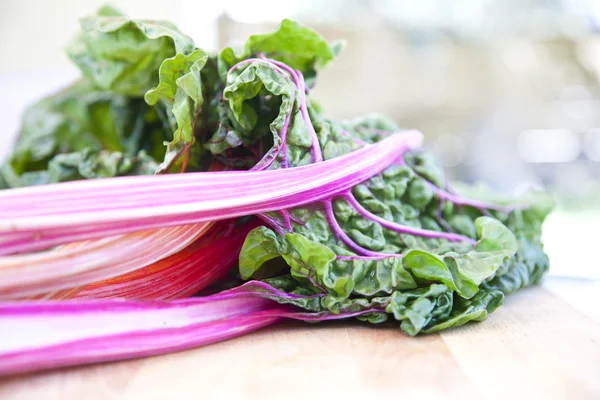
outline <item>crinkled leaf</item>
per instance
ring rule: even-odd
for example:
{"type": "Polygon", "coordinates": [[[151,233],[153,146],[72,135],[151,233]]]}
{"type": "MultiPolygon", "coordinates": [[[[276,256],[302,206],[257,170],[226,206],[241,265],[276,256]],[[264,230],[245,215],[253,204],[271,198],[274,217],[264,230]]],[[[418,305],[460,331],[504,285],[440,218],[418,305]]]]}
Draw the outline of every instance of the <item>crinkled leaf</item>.
{"type": "Polygon", "coordinates": [[[276,30],[270,33],[253,35],[248,38],[240,54],[236,55],[232,48],[225,48],[219,55],[221,64],[220,71],[224,78],[227,69],[243,59],[262,54],[268,57],[282,62],[304,74],[307,81],[307,86],[311,86],[317,70],[325,68],[343,49],[345,42],[339,41],[329,44],[323,37],[313,30],[289,19],[284,19],[276,30]]]}
{"type": "Polygon", "coordinates": [[[282,237],[265,227],[255,228],[247,238],[240,256],[240,271],[243,278],[249,278],[268,260],[282,256],[289,266],[291,277],[301,286],[326,295],[321,302],[322,309],[336,314],[376,308],[378,304],[386,304],[386,312],[393,314],[395,319],[401,322],[401,329],[411,335],[417,334],[427,326],[457,326],[469,320],[485,318],[499,303],[498,294],[503,295],[500,291],[487,291],[485,296],[475,297],[483,281],[492,277],[501,264],[515,253],[517,244],[513,234],[498,221],[487,217],[476,219],[477,233],[480,238],[473,250],[463,254],[451,253],[441,256],[421,250],[410,250],[401,258],[392,256],[381,259],[344,257],[340,258],[328,247],[296,233],[289,233],[282,237]],[[462,308],[453,308],[453,291],[462,299],[474,298],[471,303],[460,303],[462,308]],[[419,289],[418,282],[439,282],[419,289]]]}
{"type": "Polygon", "coordinates": [[[171,22],[133,19],[128,18],[111,8],[104,7],[94,16],[83,18],[81,22],[82,31],[68,49],[68,53],[72,61],[79,66],[85,76],[93,82],[96,87],[131,96],[142,97],[146,91],[155,86],[158,81],[158,70],[163,60],[170,58],[179,53],[188,54],[194,50],[193,40],[182,33],[171,22]]]}
{"type": "Polygon", "coordinates": [[[330,44],[320,35],[313,30],[289,19],[284,19],[275,31],[268,33],[249,36],[242,50],[237,55],[232,48],[227,47],[219,53],[219,73],[224,81],[228,69],[243,59],[263,55],[267,57],[284,63],[303,74],[308,87],[313,87],[317,71],[324,68],[339,55],[345,46],[345,41],[337,41],[330,44]]]}
{"type": "Polygon", "coordinates": [[[244,48],[244,55],[263,53],[267,56],[283,62],[296,70],[307,71],[311,69],[321,69],[327,66],[341,50],[343,46],[342,42],[336,42],[333,46],[328,44],[323,37],[313,30],[289,19],[284,19],[281,23],[277,30],[271,33],[254,35],[250,36],[246,42],[244,48]]]}
{"type": "Polygon", "coordinates": [[[161,101],[175,118],[172,124],[173,138],[168,144],[166,157],[161,169],[167,169],[173,159],[187,146],[193,145],[195,141],[195,126],[201,112],[203,101],[201,71],[207,60],[207,54],[203,51],[198,49],[189,54],[178,54],[163,61],[159,71],[159,85],[145,93],[145,99],[148,104],[154,105],[161,101]]]}
{"type": "Polygon", "coordinates": [[[270,260],[281,256],[286,251],[283,247],[285,242],[271,230],[262,226],[251,231],[247,236],[243,245],[239,260],[239,269],[242,279],[248,279],[257,272],[264,263],[270,260]]]}
{"type": "Polygon", "coordinates": [[[49,163],[56,155],[78,152],[85,150],[96,151],[120,152],[129,157],[135,156],[140,150],[145,150],[155,161],[164,158],[163,141],[172,135],[164,114],[165,110],[162,106],[150,107],[141,99],[135,99],[105,91],[97,91],[86,81],[79,81],[67,88],[42,100],[28,108],[23,116],[21,130],[9,159],[0,172],[9,187],[26,186],[48,182],[47,172],[49,163]]]}
{"type": "Polygon", "coordinates": [[[48,171],[48,183],[53,183],[84,179],[91,179],[135,175],[150,175],[154,173],[157,167],[157,163],[142,150],[137,156],[132,157],[128,157],[119,152],[99,151],[86,149],[81,152],[74,153],[60,154],[55,157],[49,162],[48,171]]]}
{"type": "Polygon", "coordinates": [[[354,294],[363,296],[388,295],[394,290],[415,288],[416,284],[412,276],[404,269],[400,258],[391,257],[380,260],[360,259],[337,259],[335,254],[330,248],[300,234],[286,234],[283,238],[266,227],[259,227],[250,232],[246,239],[240,255],[240,271],[242,278],[247,279],[253,275],[265,262],[279,256],[283,257],[289,266],[292,277],[299,281],[308,280],[311,284],[315,283],[336,297],[336,301],[342,301],[354,294]]]}
{"type": "Polygon", "coordinates": [[[371,114],[366,116],[343,121],[342,124],[343,128],[352,134],[353,136],[369,143],[376,142],[393,132],[397,132],[399,129],[398,125],[392,120],[384,116],[377,114],[371,114]]]}
{"type": "Polygon", "coordinates": [[[452,294],[444,284],[433,284],[432,285],[404,292],[394,292],[390,297],[389,302],[386,307],[386,311],[392,314],[397,321],[401,321],[400,328],[410,336],[415,336],[436,317],[443,317],[450,314],[452,307],[452,294]]]}
{"type": "Polygon", "coordinates": [[[268,62],[258,61],[247,64],[247,66],[231,72],[227,76],[227,85],[224,89],[223,96],[228,101],[228,107],[218,130],[208,142],[207,147],[216,155],[230,148],[253,145],[260,140],[271,145],[263,156],[263,161],[273,168],[280,166],[284,161],[289,166],[305,165],[311,162],[310,152],[312,138],[298,109],[298,95],[296,86],[289,76],[281,72],[268,62]]]}
{"type": "Polygon", "coordinates": [[[405,162],[409,164],[416,173],[424,177],[439,187],[445,187],[446,182],[445,181],[443,170],[435,160],[432,154],[420,152],[410,152],[405,157],[405,162]]]}
{"type": "Polygon", "coordinates": [[[482,321],[486,319],[489,314],[502,304],[504,297],[503,292],[496,290],[482,290],[470,299],[456,298],[452,312],[447,319],[430,324],[423,331],[423,333],[433,333],[453,327],[460,326],[471,321],[482,321]]]}
{"type": "Polygon", "coordinates": [[[476,294],[482,282],[494,276],[499,267],[507,260],[514,255],[517,249],[517,242],[511,231],[497,220],[487,217],[481,217],[476,220],[477,233],[480,238],[473,250],[463,254],[449,252],[442,256],[419,250],[411,250],[406,253],[403,259],[403,266],[412,272],[416,277],[430,281],[439,281],[458,293],[462,298],[471,298],[476,294]]]}
{"type": "MultiPolygon", "coordinates": [[[[239,74],[232,74],[228,75],[228,81],[223,93],[224,98],[228,100],[231,109],[236,120],[244,132],[251,133],[255,127],[258,119],[259,109],[247,100],[255,99],[261,92],[266,91],[275,96],[281,97],[281,105],[277,123],[279,126],[283,125],[286,116],[291,113],[295,91],[294,84],[288,76],[279,72],[272,66],[265,62],[258,61],[250,64],[239,74]]],[[[276,135],[277,131],[272,132],[276,135]]]]}
{"type": "Polygon", "coordinates": [[[488,290],[499,290],[507,295],[532,284],[536,284],[540,282],[544,274],[549,269],[549,261],[548,257],[544,252],[540,242],[528,240],[520,236],[519,243],[519,249],[516,255],[506,263],[506,269],[502,274],[498,274],[491,280],[483,283],[482,287],[488,290]]]}

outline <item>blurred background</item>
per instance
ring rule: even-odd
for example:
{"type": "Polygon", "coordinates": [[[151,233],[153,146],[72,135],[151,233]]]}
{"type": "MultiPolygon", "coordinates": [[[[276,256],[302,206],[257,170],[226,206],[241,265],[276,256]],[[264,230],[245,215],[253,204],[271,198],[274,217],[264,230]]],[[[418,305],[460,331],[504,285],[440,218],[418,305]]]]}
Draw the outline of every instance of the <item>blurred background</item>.
{"type": "MultiPolygon", "coordinates": [[[[549,219],[545,231],[545,244],[552,261],[552,274],[575,278],[600,279],[600,269],[594,249],[600,220],[600,0],[343,0],[286,2],[278,0],[231,1],[166,0],[126,0],[109,2],[131,16],[172,20],[202,48],[213,51],[233,42],[243,42],[248,35],[273,29],[282,18],[293,18],[312,27],[329,39],[345,39],[348,45],[335,63],[320,76],[314,95],[333,118],[350,118],[375,112],[394,118],[402,127],[419,129],[426,135],[426,148],[436,154],[452,178],[471,182],[484,181],[502,192],[518,192],[532,186],[542,187],[556,195],[558,209],[549,219]]],[[[78,74],[63,51],[78,29],[78,18],[92,13],[106,1],[88,0],[0,0],[0,114],[4,125],[0,135],[0,160],[8,154],[11,139],[19,130],[21,110],[32,101],[72,81],[78,74]]]]}

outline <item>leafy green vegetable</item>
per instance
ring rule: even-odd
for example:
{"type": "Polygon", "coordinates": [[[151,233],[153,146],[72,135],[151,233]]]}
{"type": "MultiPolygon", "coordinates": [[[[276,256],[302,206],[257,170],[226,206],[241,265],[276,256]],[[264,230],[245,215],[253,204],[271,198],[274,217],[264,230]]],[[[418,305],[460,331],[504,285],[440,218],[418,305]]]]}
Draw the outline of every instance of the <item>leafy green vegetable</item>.
{"type": "Polygon", "coordinates": [[[157,163],[142,150],[136,157],[128,157],[118,152],[111,152],[86,149],[80,152],[73,153],[59,154],[50,161],[47,173],[47,183],[53,183],[84,179],[91,179],[122,176],[133,175],[149,175],[153,174],[157,167],[157,163]]]}
{"type": "MultiPolygon", "coordinates": [[[[48,178],[48,169],[53,162],[61,165],[62,161],[53,161],[58,155],[81,152],[85,150],[92,152],[100,151],[121,153],[127,157],[135,157],[142,149],[155,160],[161,160],[164,156],[164,148],[162,142],[169,137],[170,128],[165,123],[165,110],[159,107],[150,107],[141,99],[136,99],[92,88],[89,82],[82,80],[59,92],[44,99],[28,108],[23,117],[23,124],[12,153],[0,172],[8,187],[16,187],[57,182],[48,178]]],[[[140,172],[149,173],[149,169],[139,169],[140,172]]]]}
{"type": "MultiPolygon", "coordinates": [[[[230,169],[268,170],[300,167],[340,157],[383,140],[400,129],[392,120],[376,114],[339,123],[326,117],[309,94],[318,70],[327,66],[344,46],[339,42],[331,44],[313,30],[285,19],[275,32],[251,36],[238,53],[229,47],[212,55],[194,47],[194,42],[170,23],[130,19],[110,8],[102,8],[96,16],[82,19],[82,31],[68,52],[83,73],[82,79],[63,91],[39,102],[27,111],[13,154],[0,173],[0,188],[73,180],[189,170],[199,172],[219,163],[230,169]]],[[[478,187],[450,186],[442,170],[433,157],[407,142],[398,154],[366,179],[350,174],[343,178],[350,184],[335,193],[328,186],[308,192],[304,200],[287,209],[267,208],[259,215],[268,226],[250,231],[240,255],[240,276],[254,280],[262,296],[299,307],[323,317],[354,317],[377,324],[393,317],[409,336],[483,320],[502,303],[504,296],[541,279],[549,264],[541,243],[542,224],[553,205],[544,194],[531,194],[517,199],[496,194],[478,187]]],[[[302,188],[308,178],[299,176],[291,184],[302,188]]]]}
{"type": "Polygon", "coordinates": [[[379,140],[392,132],[398,131],[400,129],[394,121],[384,116],[377,114],[372,114],[362,117],[358,117],[351,120],[342,121],[342,127],[348,131],[352,132],[355,137],[371,143],[379,140]]]}
{"type": "Polygon", "coordinates": [[[406,253],[403,259],[403,263],[416,277],[429,281],[439,281],[443,283],[462,297],[468,299],[472,297],[477,293],[482,282],[494,275],[501,265],[516,253],[517,245],[514,235],[504,226],[500,224],[497,220],[486,217],[481,217],[475,220],[477,235],[480,239],[472,250],[462,254],[454,252],[449,252],[440,257],[421,250],[411,250],[406,253]]]}
{"type": "MultiPolygon", "coordinates": [[[[149,174],[156,161],[164,161],[159,171],[165,170],[184,149],[191,148],[190,166],[197,171],[204,158],[201,144],[194,146],[194,130],[203,102],[200,72],[207,59],[207,54],[194,46],[194,42],[169,22],[131,19],[110,7],[102,7],[95,16],[81,19],[82,31],[68,49],[69,56],[82,71],[84,77],[69,87],[34,104],[24,113],[22,129],[10,158],[1,171],[3,186],[15,187],[55,182],[64,179],[83,179],[96,176],[76,173],[57,172],[58,166],[76,163],[77,155],[62,156],[55,160],[56,156],[88,150],[94,152],[122,154],[127,160],[137,156],[140,151],[144,151],[144,167],[126,168],[131,174],[149,174]],[[53,171],[50,177],[49,169],[52,165],[53,171]]],[[[107,168],[100,176],[119,176],[118,168],[107,168]]]]}
{"type": "Polygon", "coordinates": [[[221,70],[224,75],[228,68],[241,61],[261,54],[267,57],[284,63],[293,69],[298,70],[310,81],[314,79],[317,70],[325,68],[342,50],[345,45],[344,41],[337,41],[330,45],[323,37],[313,30],[288,19],[284,19],[276,30],[270,33],[253,35],[248,38],[241,52],[237,56],[232,48],[228,47],[220,52],[221,70]]]}
{"type": "Polygon", "coordinates": [[[464,253],[447,253],[443,258],[424,250],[410,249],[402,255],[376,258],[360,257],[338,257],[332,249],[297,233],[288,233],[282,237],[265,227],[257,228],[248,235],[240,256],[240,274],[247,280],[269,260],[281,256],[290,267],[290,276],[297,282],[291,293],[302,294],[298,289],[308,289],[315,294],[323,294],[319,310],[311,309],[309,311],[328,311],[336,314],[373,309],[375,313],[381,313],[381,307],[401,323],[401,329],[412,336],[425,329],[436,330],[451,326],[457,326],[469,320],[482,319],[502,302],[503,294],[498,291],[489,291],[479,294],[479,286],[483,280],[493,277],[501,264],[516,252],[516,241],[512,233],[497,220],[487,217],[480,217],[476,221],[479,240],[473,249],[464,253]],[[454,299],[461,299],[456,308],[452,306],[454,299]]]}
{"type": "Polygon", "coordinates": [[[171,121],[173,132],[173,139],[167,146],[166,157],[161,169],[166,170],[178,155],[182,152],[185,147],[193,145],[195,141],[194,131],[203,103],[202,84],[200,72],[207,60],[207,54],[203,51],[198,49],[187,55],[180,54],[168,59],[164,60],[159,70],[160,83],[156,87],[146,92],[145,99],[148,104],[155,105],[160,99],[174,117],[171,121]]]}
{"type": "Polygon", "coordinates": [[[277,30],[271,33],[254,35],[250,36],[245,44],[242,57],[246,58],[253,54],[263,53],[268,57],[275,59],[284,63],[296,70],[307,71],[310,69],[322,69],[328,65],[339,53],[343,46],[342,42],[337,42],[330,46],[323,38],[323,37],[313,30],[288,19],[284,19],[277,30]]]}
{"type": "Polygon", "coordinates": [[[502,304],[504,297],[503,293],[497,290],[482,290],[476,294],[472,299],[464,299],[459,297],[455,297],[456,300],[453,306],[453,310],[450,315],[440,322],[436,321],[428,326],[423,332],[428,333],[437,332],[448,328],[460,326],[471,321],[482,321],[486,319],[489,313],[491,313],[502,304]]]}
{"type": "Polygon", "coordinates": [[[165,59],[173,57],[177,54],[188,54],[194,51],[194,44],[190,37],[183,34],[170,22],[129,19],[112,7],[103,7],[98,11],[97,15],[81,19],[82,32],[70,46],[68,50],[69,57],[82,71],[85,76],[99,89],[112,91],[117,94],[139,97],[158,83],[157,71],[165,59]]]}

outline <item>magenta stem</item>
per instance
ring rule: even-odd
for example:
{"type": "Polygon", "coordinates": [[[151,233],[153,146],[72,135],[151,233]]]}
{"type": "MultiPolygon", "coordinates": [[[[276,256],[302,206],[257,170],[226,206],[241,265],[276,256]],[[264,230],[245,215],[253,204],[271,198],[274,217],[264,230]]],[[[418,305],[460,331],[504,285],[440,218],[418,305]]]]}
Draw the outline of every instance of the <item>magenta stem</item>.
{"type": "Polygon", "coordinates": [[[314,162],[321,162],[323,159],[318,137],[310,119],[307,108],[306,97],[306,89],[304,79],[302,73],[299,71],[295,71],[290,67],[284,63],[274,60],[263,58],[263,59],[268,61],[289,73],[298,89],[300,100],[299,108],[303,119],[311,135],[312,139],[311,154],[314,162]]]}
{"type": "Polygon", "coordinates": [[[360,215],[368,219],[376,222],[386,228],[402,234],[408,234],[433,239],[443,239],[454,242],[462,241],[474,245],[476,242],[469,237],[454,233],[443,232],[411,227],[393,222],[380,217],[372,213],[366,209],[356,200],[352,194],[347,193],[339,196],[347,200],[356,210],[360,215]]]}
{"type": "MultiPolygon", "coordinates": [[[[506,206],[478,201],[461,196],[443,189],[439,187],[415,171],[411,168],[416,175],[423,179],[425,183],[440,199],[449,201],[459,206],[467,206],[475,208],[484,214],[487,214],[487,210],[493,210],[506,213],[510,213],[516,209],[520,209],[522,207],[510,206],[506,206]]],[[[403,158],[398,161],[399,164],[410,167],[403,158]]]]}
{"type": "MultiPolygon", "coordinates": [[[[287,144],[286,140],[294,104],[295,99],[292,97],[291,102],[292,109],[286,117],[280,133],[281,146],[274,151],[265,155],[251,170],[264,170],[270,167],[278,155],[283,152],[282,168],[289,168],[289,161],[287,155],[287,144]]],[[[253,62],[265,62],[270,64],[274,64],[271,60],[265,59],[250,58],[242,61],[231,67],[228,72],[229,73],[240,67],[253,62]]],[[[285,77],[285,73],[275,65],[277,71],[285,77]]]]}
{"type": "Polygon", "coordinates": [[[201,346],[239,336],[256,330],[285,318],[307,321],[322,321],[348,318],[375,312],[386,312],[380,305],[356,311],[343,311],[336,315],[328,311],[309,312],[293,306],[278,304],[273,301],[320,298],[325,294],[302,296],[283,292],[263,282],[251,281],[239,287],[209,296],[167,301],[111,300],[81,300],[4,302],[0,303],[0,325],[6,335],[0,345],[0,376],[60,367],[135,358],[167,353],[201,346]],[[26,332],[44,332],[44,335],[22,336],[26,332]]]}
{"type": "Polygon", "coordinates": [[[508,213],[514,210],[516,206],[503,206],[495,204],[487,203],[471,199],[466,198],[461,196],[450,193],[440,188],[431,182],[427,180],[425,182],[430,189],[441,199],[449,201],[457,205],[462,206],[467,206],[472,207],[477,209],[483,213],[487,210],[493,210],[508,213]]]}
{"type": "Polygon", "coordinates": [[[375,261],[393,257],[394,258],[401,258],[404,256],[401,254],[387,254],[383,256],[360,256],[356,255],[348,256],[336,256],[337,261],[338,260],[362,260],[366,261],[371,260],[375,261]]]}
{"type": "Polygon", "coordinates": [[[363,256],[375,257],[382,258],[393,256],[396,254],[385,253],[369,250],[359,245],[350,238],[343,230],[340,226],[335,217],[330,199],[322,202],[326,215],[328,221],[337,238],[344,242],[351,249],[356,252],[363,256]]]}
{"type": "Polygon", "coordinates": [[[455,232],[453,228],[443,219],[443,215],[442,215],[444,200],[440,198],[439,201],[439,205],[436,214],[437,220],[443,228],[450,232],[455,232]]]}
{"type": "Polygon", "coordinates": [[[272,229],[276,231],[276,233],[282,236],[284,236],[286,232],[285,231],[283,227],[273,218],[264,213],[260,213],[262,214],[258,214],[258,217],[267,223],[272,229]]]}
{"type": "Polygon", "coordinates": [[[292,228],[290,216],[288,211],[286,210],[282,210],[277,213],[281,216],[281,217],[283,220],[285,225],[285,229],[289,231],[292,231],[293,228],[292,228]]]}

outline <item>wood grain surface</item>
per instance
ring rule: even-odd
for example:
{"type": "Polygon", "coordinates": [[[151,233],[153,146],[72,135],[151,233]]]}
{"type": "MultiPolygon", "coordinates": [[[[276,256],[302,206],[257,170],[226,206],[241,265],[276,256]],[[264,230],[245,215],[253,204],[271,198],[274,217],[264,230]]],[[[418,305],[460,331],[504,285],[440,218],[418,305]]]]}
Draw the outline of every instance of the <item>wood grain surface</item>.
{"type": "Polygon", "coordinates": [[[143,359],[61,370],[0,380],[0,399],[83,399],[300,399],[317,398],[370,399],[380,396],[386,399],[456,399],[461,398],[522,399],[600,399],[600,323],[543,288],[538,287],[525,290],[512,296],[485,322],[472,324],[444,333],[409,339],[392,326],[379,327],[350,323],[333,323],[313,325],[298,323],[286,323],[239,338],[193,350],[143,359]]]}

